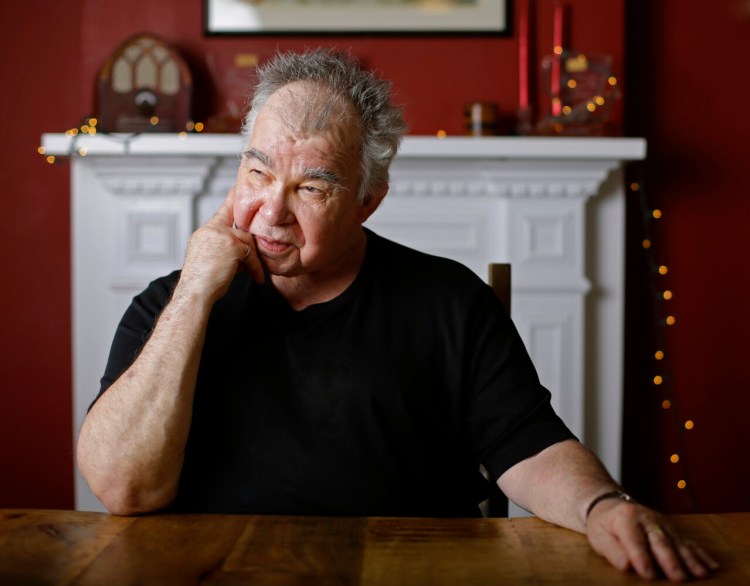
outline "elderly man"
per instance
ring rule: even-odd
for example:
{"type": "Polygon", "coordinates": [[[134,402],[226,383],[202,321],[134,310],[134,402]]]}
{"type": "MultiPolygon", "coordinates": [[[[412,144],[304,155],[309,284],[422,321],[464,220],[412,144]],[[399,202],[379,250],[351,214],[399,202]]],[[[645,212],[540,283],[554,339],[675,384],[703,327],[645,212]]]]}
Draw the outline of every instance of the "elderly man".
{"type": "Polygon", "coordinates": [[[388,170],[405,128],[399,110],[389,102],[389,86],[345,56],[321,50],[278,56],[263,68],[246,124],[246,141],[235,185],[213,218],[192,235],[182,270],[155,281],[131,304],[117,331],[100,393],[82,425],[78,447],[79,468],[96,495],[113,514],[135,514],[167,508],[179,511],[349,515],[476,516],[478,465],[483,464],[510,499],[548,521],[587,533],[593,547],[620,569],[633,568],[644,577],[655,577],[659,567],[672,579],[706,575],[715,563],[696,546],[674,534],[660,515],[627,499],[594,456],[575,439],[554,412],[515,329],[488,286],[460,264],[407,249],[362,227],[388,191],[388,170]]]}

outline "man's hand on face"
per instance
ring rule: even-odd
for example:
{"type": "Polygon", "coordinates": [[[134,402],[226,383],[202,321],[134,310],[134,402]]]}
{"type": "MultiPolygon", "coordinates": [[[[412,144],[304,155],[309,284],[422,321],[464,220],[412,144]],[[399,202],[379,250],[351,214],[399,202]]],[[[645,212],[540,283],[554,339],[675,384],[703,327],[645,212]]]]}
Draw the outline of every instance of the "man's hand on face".
{"type": "Polygon", "coordinates": [[[706,577],[719,568],[718,563],[699,546],[670,527],[665,517],[639,504],[610,499],[597,504],[592,510],[587,523],[587,536],[594,550],[623,572],[632,569],[642,578],[650,580],[658,578],[660,570],[669,580],[680,581],[706,577]]]}
{"type": "Polygon", "coordinates": [[[187,291],[202,296],[212,304],[224,295],[238,270],[247,270],[255,282],[260,283],[264,282],[264,270],[256,251],[254,239],[250,233],[235,227],[233,218],[234,188],[232,188],[212,218],[194,232],[189,242],[180,280],[180,287],[183,292],[187,291]]]}

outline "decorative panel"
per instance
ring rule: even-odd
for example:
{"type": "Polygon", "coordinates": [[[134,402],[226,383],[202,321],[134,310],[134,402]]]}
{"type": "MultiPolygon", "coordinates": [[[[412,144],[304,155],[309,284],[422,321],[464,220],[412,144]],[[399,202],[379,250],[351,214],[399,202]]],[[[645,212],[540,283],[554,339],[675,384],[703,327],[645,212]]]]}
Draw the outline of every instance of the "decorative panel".
{"type": "Polygon", "coordinates": [[[174,214],[154,214],[150,215],[132,214],[125,217],[128,225],[127,258],[126,263],[131,264],[142,262],[168,262],[173,265],[179,262],[176,253],[178,249],[177,236],[178,216],[174,214]]]}
{"type": "Polygon", "coordinates": [[[568,264],[572,261],[570,216],[539,215],[526,217],[523,227],[522,251],[527,262],[531,263],[535,261],[550,262],[561,264],[568,264]]]}

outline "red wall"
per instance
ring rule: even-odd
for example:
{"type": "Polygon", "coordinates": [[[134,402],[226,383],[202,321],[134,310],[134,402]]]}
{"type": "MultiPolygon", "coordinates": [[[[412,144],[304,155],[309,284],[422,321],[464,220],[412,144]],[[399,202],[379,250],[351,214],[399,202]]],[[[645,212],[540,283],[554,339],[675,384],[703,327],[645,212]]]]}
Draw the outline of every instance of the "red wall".
{"type": "Polygon", "coordinates": [[[647,276],[635,266],[643,265],[644,255],[637,252],[638,230],[630,230],[629,336],[625,478],[644,497],[664,509],[716,511],[750,510],[750,469],[747,465],[750,446],[750,372],[748,368],[750,317],[746,302],[750,294],[750,272],[746,258],[750,250],[750,195],[748,138],[750,125],[744,109],[750,102],[750,65],[745,57],[750,49],[750,6],[742,0],[726,0],[709,4],[699,0],[659,0],[634,11],[628,47],[630,94],[640,105],[632,124],[649,137],[649,155],[642,182],[653,207],[663,210],[663,218],[654,224],[654,259],[667,265],[670,272],[659,280],[661,289],[673,289],[674,299],[662,305],[662,315],[673,314],[678,322],[665,332],[667,358],[663,364],[652,360],[648,335],[638,339],[644,322],[654,320],[641,293],[647,291],[647,276]],[[656,372],[665,374],[665,385],[658,389],[649,381],[656,372]],[[670,393],[674,407],[667,412],[658,405],[670,393]],[[677,432],[688,418],[695,423],[693,430],[677,432]],[[683,459],[672,465],[668,457],[677,451],[683,459]],[[688,481],[688,489],[674,488],[680,478],[688,481]]]}
{"type": "MultiPolygon", "coordinates": [[[[297,49],[313,45],[334,45],[351,51],[392,81],[414,134],[461,133],[464,102],[480,100],[496,101],[507,116],[514,112],[518,87],[516,38],[466,37],[204,37],[201,2],[86,0],[64,3],[47,0],[27,0],[22,3],[3,2],[0,10],[3,25],[0,105],[4,114],[0,152],[5,183],[0,252],[3,263],[3,326],[0,380],[0,470],[0,507],[72,507],[69,191],[67,167],[44,165],[35,151],[42,132],[62,132],[94,110],[94,78],[108,55],[131,34],[154,31],[181,49],[195,74],[195,118],[204,119],[221,107],[227,89],[217,88],[206,61],[209,55],[219,63],[230,62],[236,53],[254,53],[264,60],[276,49],[297,49]]],[[[647,41],[656,47],[636,73],[655,85],[624,86],[626,95],[640,97],[638,117],[655,121],[653,127],[637,129],[651,138],[649,171],[654,197],[665,211],[659,243],[673,270],[674,310],[679,320],[673,336],[674,378],[684,398],[684,408],[696,421],[695,433],[688,439],[695,485],[703,510],[748,509],[747,472],[735,465],[750,445],[740,419],[748,410],[748,373],[743,368],[748,346],[742,336],[749,322],[742,298],[748,293],[748,273],[742,265],[748,242],[739,219],[748,216],[743,164],[747,155],[736,138],[742,133],[741,104],[747,104],[747,19],[729,15],[730,6],[740,9],[741,0],[724,0],[707,9],[701,0],[663,0],[641,15],[653,24],[647,41]]],[[[630,481],[649,499],[662,506],[672,503],[671,470],[661,459],[672,427],[644,396],[642,384],[631,392],[639,400],[629,401],[626,429],[632,430],[625,453],[630,481]]],[[[567,0],[570,9],[569,47],[611,54],[623,79],[626,0],[567,0]]],[[[550,52],[553,0],[537,0],[536,58],[550,52]]],[[[644,282],[629,281],[629,294],[638,297],[644,282]]],[[[649,340],[630,338],[629,346],[645,347],[649,340]]]]}
{"type": "Polygon", "coordinates": [[[69,174],[66,167],[54,168],[42,163],[36,151],[41,131],[61,128],[76,120],[78,114],[80,10],[60,3],[36,0],[24,3],[6,2],[0,6],[3,33],[0,39],[0,110],[4,119],[0,125],[0,163],[2,170],[2,215],[0,221],[1,296],[0,403],[0,506],[69,507],[72,503],[71,396],[69,174]]]}

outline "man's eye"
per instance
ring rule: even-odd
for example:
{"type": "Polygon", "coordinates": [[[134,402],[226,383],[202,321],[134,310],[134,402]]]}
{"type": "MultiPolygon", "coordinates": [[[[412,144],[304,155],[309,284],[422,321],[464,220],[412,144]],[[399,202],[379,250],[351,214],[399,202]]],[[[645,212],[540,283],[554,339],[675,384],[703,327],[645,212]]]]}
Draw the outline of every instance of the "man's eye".
{"type": "Polygon", "coordinates": [[[325,191],[319,188],[314,186],[305,185],[301,186],[300,190],[303,194],[314,197],[321,197],[325,195],[325,191]]]}
{"type": "Polygon", "coordinates": [[[246,171],[246,177],[253,179],[259,179],[263,177],[264,175],[263,171],[259,169],[255,168],[247,168],[246,171]]]}

